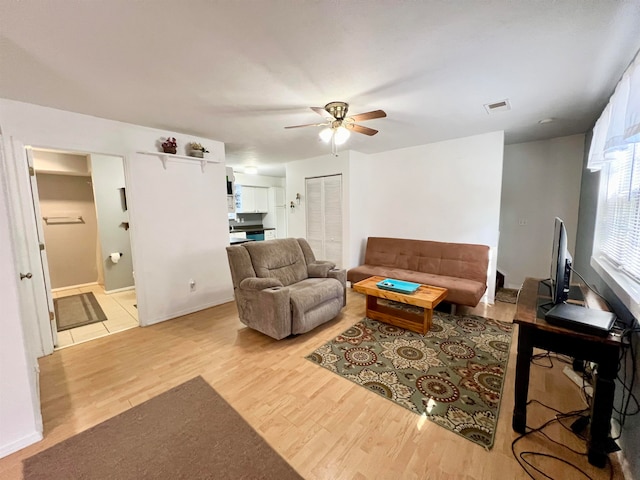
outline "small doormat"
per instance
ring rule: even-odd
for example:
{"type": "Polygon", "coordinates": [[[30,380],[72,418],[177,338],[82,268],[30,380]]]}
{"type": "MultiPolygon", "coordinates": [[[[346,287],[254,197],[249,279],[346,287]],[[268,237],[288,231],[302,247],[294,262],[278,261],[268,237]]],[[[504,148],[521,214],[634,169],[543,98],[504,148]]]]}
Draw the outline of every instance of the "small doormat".
{"type": "Polygon", "coordinates": [[[54,307],[58,332],[81,326],[108,320],[97,300],[92,292],[80,294],[54,299],[54,307]]]}
{"type": "Polygon", "coordinates": [[[500,288],[496,291],[495,297],[495,301],[506,303],[516,304],[517,300],[518,290],[516,289],[500,288]]]}
{"type": "Polygon", "coordinates": [[[424,336],[401,328],[365,318],[305,358],[335,373],[384,397],[417,414],[425,416],[434,422],[488,449],[493,445],[513,328],[512,324],[473,315],[457,316],[435,311],[432,327],[424,336]]]}
{"type": "Polygon", "coordinates": [[[26,459],[23,463],[23,475],[25,480],[77,479],[126,480],[153,479],[187,479],[191,480],[220,479],[302,480],[301,476],[201,377],[197,377],[26,459]]]}

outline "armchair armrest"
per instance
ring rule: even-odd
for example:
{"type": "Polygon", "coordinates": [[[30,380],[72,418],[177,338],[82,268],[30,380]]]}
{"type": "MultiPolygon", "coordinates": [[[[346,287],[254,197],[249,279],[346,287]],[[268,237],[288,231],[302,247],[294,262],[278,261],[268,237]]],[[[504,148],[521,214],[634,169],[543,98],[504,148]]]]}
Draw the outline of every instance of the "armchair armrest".
{"type": "Polygon", "coordinates": [[[311,278],[325,278],[328,276],[328,272],[333,268],[334,268],[335,264],[328,262],[315,262],[307,265],[308,276],[311,278]]]}
{"type": "Polygon", "coordinates": [[[343,296],[343,306],[346,306],[347,299],[346,282],[346,270],[342,269],[334,268],[329,271],[327,275],[328,278],[334,278],[338,280],[341,284],[343,288],[344,295],[343,296]]]}
{"type": "Polygon", "coordinates": [[[274,278],[267,278],[251,277],[243,279],[238,287],[242,290],[258,291],[270,288],[277,287],[282,287],[283,285],[280,281],[274,278]]]}
{"type": "Polygon", "coordinates": [[[335,278],[341,282],[342,286],[346,289],[346,270],[344,269],[340,269],[334,268],[328,271],[327,277],[331,278],[335,278]]]}

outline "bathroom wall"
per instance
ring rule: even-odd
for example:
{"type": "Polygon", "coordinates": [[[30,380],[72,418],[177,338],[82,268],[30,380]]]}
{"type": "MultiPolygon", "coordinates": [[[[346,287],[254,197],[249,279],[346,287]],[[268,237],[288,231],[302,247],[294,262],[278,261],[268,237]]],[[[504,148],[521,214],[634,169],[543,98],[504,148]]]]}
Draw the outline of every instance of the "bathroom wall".
{"type": "Polygon", "coordinates": [[[100,247],[99,264],[103,271],[104,280],[103,284],[106,292],[132,287],[134,284],[132,258],[129,233],[124,224],[129,222],[129,216],[122,197],[121,189],[125,187],[125,181],[123,161],[122,157],[105,155],[91,154],[90,159],[94,193],[97,207],[99,243],[100,247]],[[122,253],[122,257],[115,264],[110,258],[110,253],[122,253]]]}
{"type": "Polygon", "coordinates": [[[95,206],[90,176],[79,176],[36,173],[42,217],[49,217],[49,221],[43,221],[43,227],[52,289],[60,288],[96,282],[98,275],[96,261],[97,223],[95,206]],[[51,217],[67,217],[71,218],[82,217],[82,221],[57,219],[51,217]]]}

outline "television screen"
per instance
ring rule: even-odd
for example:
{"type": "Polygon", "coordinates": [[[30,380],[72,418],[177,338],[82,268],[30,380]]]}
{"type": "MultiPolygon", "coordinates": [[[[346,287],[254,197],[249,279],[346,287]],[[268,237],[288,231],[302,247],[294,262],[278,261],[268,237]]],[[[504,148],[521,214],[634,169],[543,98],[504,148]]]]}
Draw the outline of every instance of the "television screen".
{"type": "Polygon", "coordinates": [[[553,304],[558,304],[567,300],[569,291],[572,261],[572,258],[567,248],[567,235],[564,223],[560,218],[556,217],[554,223],[554,231],[550,277],[551,281],[551,293],[553,304]]]}

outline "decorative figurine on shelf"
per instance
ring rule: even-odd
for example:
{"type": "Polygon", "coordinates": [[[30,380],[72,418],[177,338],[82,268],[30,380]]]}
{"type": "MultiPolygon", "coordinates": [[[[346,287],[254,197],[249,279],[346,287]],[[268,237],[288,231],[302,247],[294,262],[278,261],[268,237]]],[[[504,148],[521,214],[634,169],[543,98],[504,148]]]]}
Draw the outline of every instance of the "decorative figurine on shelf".
{"type": "Polygon", "coordinates": [[[175,138],[173,137],[167,137],[166,141],[162,142],[162,146],[164,153],[167,153],[176,154],[177,150],[177,143],[175,138]]]}
{"type": "Polygon", "coordinates": [[[204,154],[209,152],[208,150],[199,143],[195,142],[191,142],[191,149],[189,155],[195,157],[200,158],[204,158],[204,154]]]}

